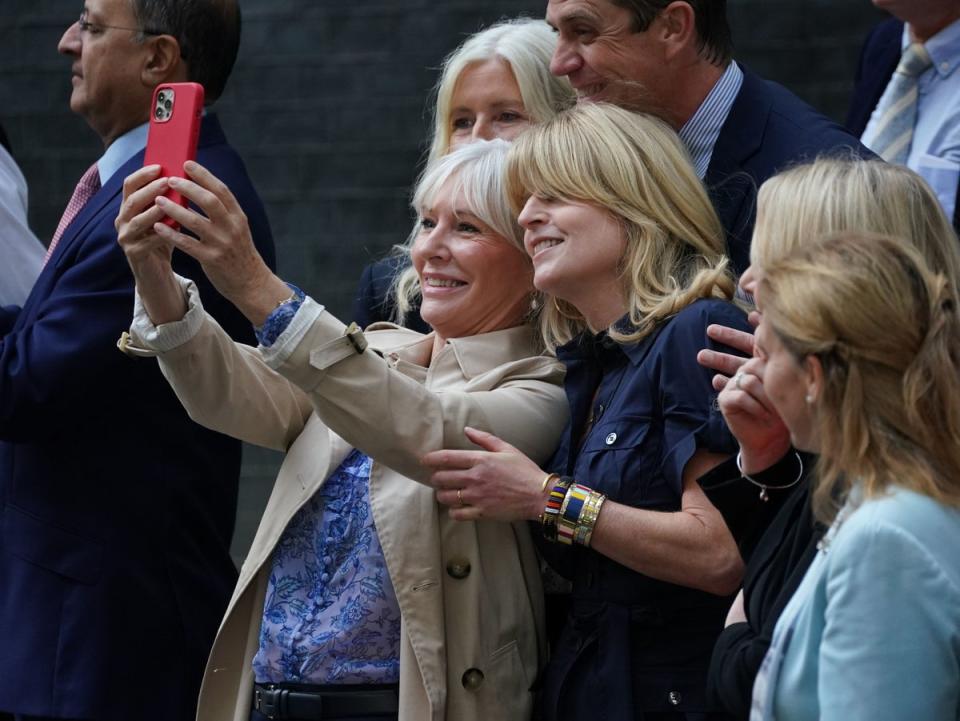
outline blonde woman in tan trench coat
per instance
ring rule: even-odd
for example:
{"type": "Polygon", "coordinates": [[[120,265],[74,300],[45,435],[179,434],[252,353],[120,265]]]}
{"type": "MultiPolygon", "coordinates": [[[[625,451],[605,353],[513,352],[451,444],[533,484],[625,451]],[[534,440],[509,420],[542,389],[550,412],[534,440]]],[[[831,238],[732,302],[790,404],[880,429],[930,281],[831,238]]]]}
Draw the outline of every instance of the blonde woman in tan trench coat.
{"type": "Polygon", "coordinates": [[[456,522],[438,507],[419,460],[428,450],[469,446],[464,427],[482,428],[507,439],[532,457],[545,460],[554,448],[567,417],[560,364],[541,354],[536,332],[525,322],[533,295],[531,266],[500,182],[507,143],[496,141],[470,144],[430,166],[413,197],[422,224],[412,240],[412,257],[423,291],[423,314],[436,331],[426,336],[385,324],[364,334],[341,323],[311,299],[294,293],[264,266],[250,244],[245,222],[229,192],[203,168],[188,163],[189,181],[157,178],[158,169],[144,168],[128,178],[118,224],[120,241],[138,281],[137,309],[125,350],[135,355],[158,355],[162,370],[191,416],[203,425],[287,454],[210,656],[200,695],[198,718],[207,721],[245,721],[250,718],[255,681],[252,661],[258,650],[272,556],[292,517],[315,495],[354,447],[371,457],[369,503],[400,613],[399,674],[399,718],[405,721],[433,720],[528,719],[532,705],[531,687],[544,660],[543,613],[538,564],[525,523],[456,522]],[[262,345],[256,349],[233,343],[202,309],[194,284],[171,273],[168,256],[174,246],[197,258],[215,285],[257,326],[262,345]],[[208,219],[154,197],[173,186],[203,210],[208,219]],[[295,305],[276,339],[263,339],[286,305],[295,305]],[[165,213],[198,236],[195,240],[160,223],[165,213]]]}

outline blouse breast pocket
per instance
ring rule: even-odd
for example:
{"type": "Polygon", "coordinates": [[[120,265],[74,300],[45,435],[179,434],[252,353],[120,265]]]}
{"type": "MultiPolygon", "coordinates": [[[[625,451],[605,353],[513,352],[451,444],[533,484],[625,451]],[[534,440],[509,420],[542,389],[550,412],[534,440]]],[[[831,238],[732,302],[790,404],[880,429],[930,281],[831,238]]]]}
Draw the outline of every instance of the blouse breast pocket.
{"type": "Polygon", "coordinates": [[[591,431],[585,440],[577,459],[574,475],[576,481],[605,494],[612,500],[634,506],[647,506],[650,500],[658,496],[652,484],[660,455],[660,435],[655,418],[641,416],[621,417],[599,422],[591,431]]]}

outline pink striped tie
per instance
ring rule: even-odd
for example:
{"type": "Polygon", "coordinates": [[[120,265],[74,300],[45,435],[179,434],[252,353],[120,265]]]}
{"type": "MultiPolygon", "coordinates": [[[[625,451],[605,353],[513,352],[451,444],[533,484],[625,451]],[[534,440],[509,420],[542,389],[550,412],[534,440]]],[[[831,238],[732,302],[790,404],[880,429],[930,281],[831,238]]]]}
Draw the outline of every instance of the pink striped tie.
{"type": "Polygon", "coordinates": [[[57,227],[52,240],[47,250],[43,263],[45,265],[53,253],[61,237],[66,229],[101,186],[97,163],[94,163],[84,174],[78,183],[57,227]]]}

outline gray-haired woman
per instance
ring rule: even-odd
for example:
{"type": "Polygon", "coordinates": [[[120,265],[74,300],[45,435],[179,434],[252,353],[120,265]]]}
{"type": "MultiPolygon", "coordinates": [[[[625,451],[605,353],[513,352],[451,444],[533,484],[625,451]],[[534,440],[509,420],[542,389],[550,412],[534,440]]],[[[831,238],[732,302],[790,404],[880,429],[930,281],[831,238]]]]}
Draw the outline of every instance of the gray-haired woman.
{"type": "Polygon", "coordinates": [[[526,525],[487,521],[459,524],[440,511],[419,460],[427,451],[468,444],[462,432],[467,425],[498,433],[542,461],[554,448],[566,418],[560,364],[545,355],[529,323],[533,273],[501,182],[507,143],[474,143],[438,160],[421,179],[413,201],[421,223],[411,250],[423,295],[422,313],[436,330],[428,336],[395,327],[364,335],[273,275],[254,252],[243,217],[230,193],[201,166],[186,164],[190,180],[156,179],[157,169],[144,169],[127,179],[118,235],[137,280],[139,299],[131,345],[158,355],[165,375],[192,416],[202,425],[288,453],[209,659],[198,714],[205,719],[246,719],[251,709],[270,718],[283,703],[309,719],[317,708],[340,708],[343,717],[419,719],[527,719],[531,713],[533,684],[543,660],[543,613],[538,565],[526,525]],[[193,285],[170,271],[169,256],[173,246],[195,257],[216,286],[258,327],[260,347],[234,345],[203,312],[193,285]],[[208,217],[156,198],[169,185],[190,198],[208,217]],[[159,223],[166,214],[197,235],[196,240],[159,223]]]}

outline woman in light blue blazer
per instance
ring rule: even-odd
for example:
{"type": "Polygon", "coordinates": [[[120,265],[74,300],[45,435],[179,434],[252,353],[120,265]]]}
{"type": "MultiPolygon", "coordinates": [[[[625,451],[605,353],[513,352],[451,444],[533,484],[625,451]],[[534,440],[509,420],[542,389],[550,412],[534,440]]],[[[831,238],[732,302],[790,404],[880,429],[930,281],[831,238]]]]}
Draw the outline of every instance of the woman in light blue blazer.
{"type": "Polygon", "coordinates": [[[756,335],[756,354],[763,360],[762,379],[772,404],[786,423],[795,447],[821,454],[813,499],[815,515],[831,526],[807,574],[781,616],[754,688],[752,721],[895,721],[956,721],[960,716],[960,390],[960,325],[954,286],[941,274],[931,272],[917,251],[894,239],[861,233],[816,240],[765,269],[756,296],[763,317],[756,335]]]}

